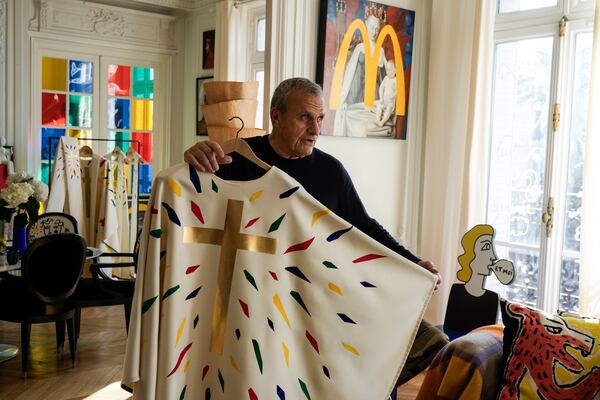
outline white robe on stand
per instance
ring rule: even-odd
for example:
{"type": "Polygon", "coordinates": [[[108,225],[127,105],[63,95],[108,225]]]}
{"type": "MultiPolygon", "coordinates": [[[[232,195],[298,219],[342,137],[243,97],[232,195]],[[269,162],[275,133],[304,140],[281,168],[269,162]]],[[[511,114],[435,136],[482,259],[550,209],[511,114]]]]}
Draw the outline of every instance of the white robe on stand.
{"type": "Polygon", "coordinates": [[[139,190],[139,164],[145,162],[141,155],[130,147],[126,153],[126,162],[130,167],[130,171],[128,188],[130,188],[130,192],[131,198],[129,211],[129,252],[133,252],[134,250],[138,229],[138,212],[139,190]]]}
{"type": "Polygon", "coordinates": [[[52,182],[49,196],[46,208],[46,212],[63,212],[71,215],[77,220],[79,227],[79,232],[86,232],[87,228],[84,216],[83,198],[81,174],[79,153],[77,139],[72,137],[66,137],[61,137],[57,146],[55,159],[52,174],[52,182]]]}

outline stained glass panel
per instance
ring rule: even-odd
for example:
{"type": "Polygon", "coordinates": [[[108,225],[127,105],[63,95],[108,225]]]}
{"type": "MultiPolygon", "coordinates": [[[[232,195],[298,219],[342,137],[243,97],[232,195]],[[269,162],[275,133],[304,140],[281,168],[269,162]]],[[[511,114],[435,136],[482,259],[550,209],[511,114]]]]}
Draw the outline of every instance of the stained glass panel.
{"type": "Polygon", "coordinates": [[[133,67],[132,71],[133,81],[132,96],[138,98],[153,99],[154,91],[154,70],[151,68],[145,68],[133,67]]]}
{"type": "Polygon", "coordinates": [[[42,160],[54,159],[55,151],[58,140],[53,140],[49,138],[58,138],[65,135],[65,129],[53,128],[42,128],[41,149],[41,156],[42,160]]]}
{"type": "Polygon", "coordinates": [[[108,98],[108,129],[130,129],[130,100],[128,99],[112,98],[108,98]]]}
{"type": "Polygon", "coordinates": [[[38,178],[48,186],[50,173],[49,167],[49,163],[45,162],[42,161],[41,175],[41,176],[38,178]]]}
{"type": "Polygon", "coordinates": [[[92,96],[69,95],[69,126],[73,126],[89,128],[92,126],[92,96]]]}
{"type": "Polygon", "coordinates": [[[153,100],[132,100],[132,129],[139,130],[149,131],[153,130],[153,100]]]}
{"type": "Polygon", "coordinates": [[[130,66],[112,65],[112,64],[108,66],[108,95],[113,96],[130,96],[130,66]]]}
{"type": "Polygon", "coordinates": [[[152,164],[140,164],[139,169],[139,194],[146,194],[151,192],[152,176],[152,164]]]}
{"type": "Polygon", "coordinates": [[[69,92],[86,93],[92,93],[93,87],[93,66],[92,62],[70,60],[69,69],[69,92]]]}
{"type": "Polygon", "coordinates": [[[128,132],[113,131],[109,131],[109,138],[115,141],[108,144],[109,152],[113,150],[115,146],[119,146],[124,153],[129,149],[131,143],[126,140],[130,140],[130,133],[128,132]]]}
{"type": "MultiPolygon", "coordinates": [[[[81,139],[88,139],[92,137],[92,131],[88,129],[69,129],[68,134],[68,136],[73,137],[75,137],[81,139]]],[[[80,147],[84,145],[92,146],[91,145],[91,141],[87,140],[78,140],[78,144],[80,147]]]]}
{"type": "Polygon", "coordinates": [[[42,90],[67,91],[66,79],[67,67],[67,59],[62,59],[46,57],[42,57],[42,90]]]}
{"type": "Polygon", "coordinates": [[[66,122],[66,95],[62,94],[54,93],[42,92],[42,125],[46,125],[65,126],[66,122]]]}
{"type": "Polygon", "coordinates": [[[146,162],[152,162],[152,133],[136,132],[132,132],[132,139],[141,142],[141,148],[139,152],[140,154],[146,162]]]}

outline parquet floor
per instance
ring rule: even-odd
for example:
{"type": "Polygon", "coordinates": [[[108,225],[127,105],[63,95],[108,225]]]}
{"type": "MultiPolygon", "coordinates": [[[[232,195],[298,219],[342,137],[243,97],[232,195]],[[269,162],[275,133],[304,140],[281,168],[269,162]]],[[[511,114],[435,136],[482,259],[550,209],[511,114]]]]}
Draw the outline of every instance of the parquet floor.
{"type": "MultiPolygon", "coordinates": [[[[68,348],[68,342],[65,342],[65,351],[62,359],[57,359],[55,347],[55,324],[37,324],[32,326],[30,365],[28,379],[21,378],[21,356],[0,364],[0,400],[120,400],[131,399],[130,395],[119,387],[125,350],[125,334],[123,310],[120,306],[83,309],[76,368],[72,368],[68,348]]],[[[20,344],[20,325],[6,322],[0,320],[0,343],[20,344]]],[[[396,400],[411,400],[415,398],[423,377],[419,376],[402,387],[396,400]]]]}

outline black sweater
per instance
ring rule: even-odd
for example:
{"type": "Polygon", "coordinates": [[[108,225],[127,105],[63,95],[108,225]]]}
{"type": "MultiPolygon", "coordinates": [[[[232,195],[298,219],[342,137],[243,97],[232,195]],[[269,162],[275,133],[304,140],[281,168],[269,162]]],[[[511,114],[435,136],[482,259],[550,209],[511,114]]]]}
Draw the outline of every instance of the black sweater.
{"type": "MultiPolygon", "coordinates": [[[[273,150],[268,140],[268,135],[245,139],[257,156],[269,165],[275,166],[285,172],[296,180],[316,199],[330,210],[375,240],[415,263],[421,260],[396,241],[377,221],[370,217],[361,201],[349,175],[341,163],[333,157],[315,148],[310,156],[296,159],[287,159],[280,156],[273,150]]],[[[238,154],[232,153],[233,163],[220,165],[216,175],[223,179],[240,181],[256,179],[264,174],[264,170],[238,154]]]]}

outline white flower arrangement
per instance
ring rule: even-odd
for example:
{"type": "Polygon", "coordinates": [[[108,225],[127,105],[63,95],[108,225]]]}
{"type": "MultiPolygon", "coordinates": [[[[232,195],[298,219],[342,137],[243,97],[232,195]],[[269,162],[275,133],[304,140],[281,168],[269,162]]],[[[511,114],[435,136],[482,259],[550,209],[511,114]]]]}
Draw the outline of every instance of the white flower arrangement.
{"type": "Polygon", "coordinates": [[[15,223],[23,226],[36,217],[40,207],[40,203],[46,201],[48,194],[48,186],[34,178],[24,171],[10,174],[7,179],[8,186],[0,191],[0,219],[9,220],[14,212],[17,212],[19,220],[15,217],[15,223]]]}

